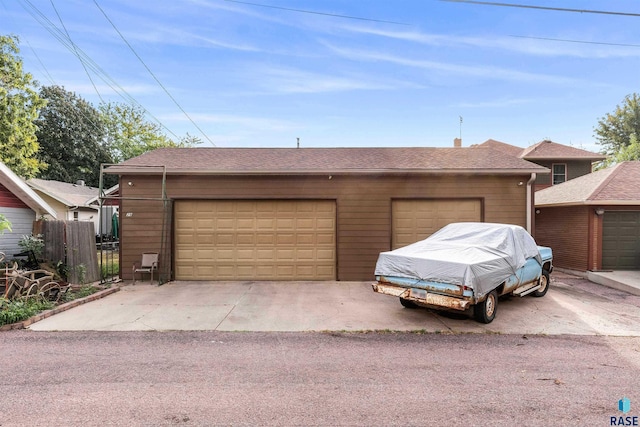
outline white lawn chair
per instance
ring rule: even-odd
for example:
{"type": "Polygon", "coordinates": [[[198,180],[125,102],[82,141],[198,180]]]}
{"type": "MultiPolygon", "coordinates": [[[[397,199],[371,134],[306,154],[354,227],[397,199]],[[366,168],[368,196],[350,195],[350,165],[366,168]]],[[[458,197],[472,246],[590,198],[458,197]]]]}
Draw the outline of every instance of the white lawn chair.
{"type": "Polygon", "coordinates": [[[157,271],[158,267],[158,253],[143,253],[141,263],[133,263],[133,284],[135,284],[136,277],[136,273],[140,273],[142,281],[142,275],[149,272],[151,284],[153,280],[154,271],[157,271]]]}

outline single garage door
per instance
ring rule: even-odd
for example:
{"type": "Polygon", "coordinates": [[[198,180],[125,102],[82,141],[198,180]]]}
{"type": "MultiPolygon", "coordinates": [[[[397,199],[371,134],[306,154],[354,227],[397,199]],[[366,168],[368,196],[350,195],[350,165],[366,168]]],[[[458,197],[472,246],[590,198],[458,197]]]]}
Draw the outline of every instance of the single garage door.
{"type": "Polygon", "coordinates": [[[602,259],[603,269],[612,270],[618,269],[623,270],[636,270],[640,269],[640,211],[607,211],[604,213],[603,226],[603,242],[602,259]]]}
{"type": "Polygon", "coordinates": [[[426,238],[449,223],[469,221],[478,222],[482,220],[481,207],[481,199],[435,199],[423,200],[411,199],[409,200],[392,200],[392,249],[399,248],[426,238]]]}
{"type": "Polygon", "coordinates": [[[233,201],[212,200],[208,201],[175,201],[175,263],[176,279],[181,280],[334,280],[336,273],[336,216],[335,201],[257,201],[253,200],[233,201]]]}

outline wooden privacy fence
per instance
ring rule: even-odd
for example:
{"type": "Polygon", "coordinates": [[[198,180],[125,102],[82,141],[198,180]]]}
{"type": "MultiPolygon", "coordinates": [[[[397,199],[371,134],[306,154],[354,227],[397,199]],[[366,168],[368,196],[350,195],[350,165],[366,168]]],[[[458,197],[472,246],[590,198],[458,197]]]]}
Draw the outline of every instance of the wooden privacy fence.
{"type": "Polygon", "coordinates": [[[41,234],[44,242],[43,258],[55,265],[61,262],[66,266],[68,283],[81,284],[95,282],[101,279],[100,270],[98,264],[95,242],[95,231],[93,222],[49,220],[34,222],[33,234],[41,234]]]}

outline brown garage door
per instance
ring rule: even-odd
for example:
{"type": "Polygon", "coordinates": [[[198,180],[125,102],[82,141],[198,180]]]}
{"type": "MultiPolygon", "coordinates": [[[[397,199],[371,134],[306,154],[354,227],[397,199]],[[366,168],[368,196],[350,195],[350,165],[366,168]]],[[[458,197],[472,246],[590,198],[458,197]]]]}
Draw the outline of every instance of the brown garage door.
{"type": "Polygon", "coordinates": [[[399,248],[426,238],[444,226],[453,222],[472,221],[476,222],[482,220],[481,207],[481,201],[477,199],[449,199],[443,200],[439,199],[421,200],[413,199],[409,200],[392,200],[392,249],[399,248]]]}
{"type": "Polygon", "coordinates": [[[603,240],[602,261],[603,269],[637,270],[640,269],[640,212],[636,211],[606,211],[604,215],[603,224],[603,240]]]}
{"type": "Polygon", "coordinates": [[[176,201],[175,206],[175,263],[176,279],[181,280],[334,280],[336,272],[336,239],[335,235],[336,213],[334,201],[228,201],[212,200],[208,201],[176,201]]]}

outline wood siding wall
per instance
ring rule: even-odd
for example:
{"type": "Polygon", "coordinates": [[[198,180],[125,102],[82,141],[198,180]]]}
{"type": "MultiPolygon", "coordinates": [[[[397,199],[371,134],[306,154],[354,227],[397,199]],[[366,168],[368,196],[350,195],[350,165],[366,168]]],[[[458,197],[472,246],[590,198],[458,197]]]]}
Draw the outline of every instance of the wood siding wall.
{"type": "Polygon", "coordinates": [[[0,207],[9,208],[20,208],[29,209],[29,207],[2,184],[0,184],[0,207]]]}
{"type": "MultiPolygon", "coordinates": [[[[365,177],[338,175],[304,176],[221,177],[199,176],[168,176],[166,183],[167,196],[171,199],[325,199],[336,201],[337,219],[337,280],[371,280],[379,252],[391,249],[391,200],[403,198],[450,199],[458,197],[482,199],[484,208],[483,217],[486,222],[509,223],[526,226],[526,184],[530,175],[508,176],[444,175],[370,175],[365,177]]],[[[170,211],[163,219],[163,201],[138,200],[137,198],[161,198],[162,182],[158,176],[129,176],[121,176],[120,185],[122,196],[120,216],[121,228],[121,246],[120,263],[123,279],[131,279],[131,263],[139,260],[142,252],[165,250],[166,264],[171,263],[171,228],[170,211]]]]}
{"type": "Polygon", "coordinates": [[[590,252],[590,242],[592,235],[592,228],[589,220],[592,209],[586,206],[579,206],[575,207],[559,207],[539,208],[539,213],[535,215],[535,239],[539,245],[551,247],[553,251],[554,260],[554,266],[562,268],[580,271],[586,271],[590,269],[589,261],[594,256],[590,252]]]}
{"type": "Polygon", "coordinates": [[[555,160],[557,161],[535,161],[535,163],[550,169],[551,173],[545,174],[538,174],[535,183],[538,190],[552,185],[552,179],[553,171],[552,164],[566,164],[567,181],[592,172],[591,160],[555,160]]]}

